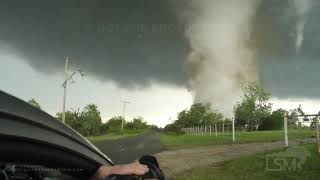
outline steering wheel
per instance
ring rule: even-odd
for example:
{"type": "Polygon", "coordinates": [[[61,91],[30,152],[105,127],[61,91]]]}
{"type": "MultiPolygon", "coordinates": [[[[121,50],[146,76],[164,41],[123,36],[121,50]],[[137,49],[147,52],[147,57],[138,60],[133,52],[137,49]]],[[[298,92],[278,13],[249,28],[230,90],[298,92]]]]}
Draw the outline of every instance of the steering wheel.
{"type": "Polygon", "coordinates": [[[113,175],[105,178],[105,180],[143,180],[150,179],[165,180],[164,174],[163,173],[159,166],[157,159],[153,156],[149,155],[142,156],[139,160],[140,163],[148,166],[149,170],[147,173],[142,176],[128,175],[113,175]]]}

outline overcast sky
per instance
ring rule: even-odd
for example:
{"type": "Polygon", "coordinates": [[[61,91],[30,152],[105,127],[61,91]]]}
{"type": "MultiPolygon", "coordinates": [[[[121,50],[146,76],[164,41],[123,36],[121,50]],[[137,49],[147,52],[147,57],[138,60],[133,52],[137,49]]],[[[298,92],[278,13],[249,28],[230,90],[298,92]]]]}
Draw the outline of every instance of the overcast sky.
{"type": "MultiPolygon", "coordinates": [[[[161,86],[155,84],[144,90],[126,90],[118,87],[112,82],[100,82],[88,74],[83,80],[80,76],[74,78],[75,83],[68,86],[67,109],[74,109],[81,108],[90,103],[97,104],[101,113],[104,122],[114,116],[120,116],[123,112],[123,107],[122,100],[131,101],[126,110],[126,118],[131,119],[134,117],[142,116],[148,123],[163,126],[168,123],[170,118],[173,120],[176,116],[178,112],[189,107],[192,103],[192,96],[186,89],[161,86]]],[[[46,75],[36,71],[24,61],[14,56],[1,54],[0,57],[0,68],[1,66],[0,77],[3,78],[1,82],[0,89],[21,98],[26,101],[34,97],[40,104],[42,109],[53,115],[57,112],[61,112],[62,106],[63,89],[61,86],[64,77],[63,74],[46,75]]]]}
{"type": "Polygon", "coordinates": [[[307,112],[314,113],[320,110],[320,85],[319,81],[320,55],[320,11],[319,4],[314,0],[298,1],[272,0],[268,1],[246,0],[242,2],[235,0],[226,1],[218,0],[190,1],[151,0],[67,1],[23,1],[7,0],[0,8],[0,89],[26,100],[35,98],[46,111],[53,115],[61,110],[63,90],[61,86],[64,76],[64,57],[70,56],[70,69],[81,68],[88,75],[83,79],[76,75],[75,83],[68,86],[67,108],[81,108],[90,103],[97,104],[105,121],[113,116],[122,115],[122,100],[130,101],[126,111],[126,117],[131,118],[141,116],[151,124],[163,126],[176,118],[178,112],[189,107],[195,101],[208,101],[225,113],[229,114],[241,90],[240,83],[249,80],[259,80],[264,87],[271,92],[274,108],[294,108],[301,104],[307,112]]]}

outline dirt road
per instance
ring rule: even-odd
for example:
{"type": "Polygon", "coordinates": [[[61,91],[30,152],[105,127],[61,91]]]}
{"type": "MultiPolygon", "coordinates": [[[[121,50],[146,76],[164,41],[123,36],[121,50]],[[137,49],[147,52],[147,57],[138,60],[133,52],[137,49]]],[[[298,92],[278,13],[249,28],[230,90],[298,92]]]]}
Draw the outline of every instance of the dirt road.
{"type": "MultiPolygon", "coordinates": [[[[167,150],[163,151],[164,147],[160,144],[159,135],[155,132],[150,132],[139,136],[110,141],[104,141],[95,143],[95,145],[112,159],[117,164],[128,163],[146,154],[155,154],[159,161],[160,165],[167,177],[169,179],[184,172],[193,168],[210,165],[238,158],[244,156],[268,151],[283,148],[283,142],[253,143],[241,144],[219,145],[205,146],[186,149],[174,150],[167,150]]],[[[295,140],[289,141],[289,145],[303,144],[313,142],[315,142],[315,139],[306,139],[302,140],[295,140]]]]}
{"type": "MultiPolygon", "coordinates": [[[[173,177],[193,168],[197,167],[206,166],[230,160],[243,156],[278,149],[283,147],[283,142],[270,142],[268,143],[255,143],[241,144],[223,145],[219,145],[200,147],[189,149],[185,149],[170,151],[164,151],[157,154],[156,155],[160,163],[161,167],[165,173],[167,178],[173,177]]],[[[303,144],[313,142],[315,142],[315,139],[307,139],[303,140],[294,140],[289,142],[290,145],[303,144]]]]}

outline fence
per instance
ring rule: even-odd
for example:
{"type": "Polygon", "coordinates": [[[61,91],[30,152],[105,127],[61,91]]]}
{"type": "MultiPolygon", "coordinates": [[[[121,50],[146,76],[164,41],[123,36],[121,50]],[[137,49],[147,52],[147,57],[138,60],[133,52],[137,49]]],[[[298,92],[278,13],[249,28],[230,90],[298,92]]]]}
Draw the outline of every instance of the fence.
{"type": "MultiPolygon", "coordinates": [[[[183,130],[181,131],[188,135],[207,135],[212,136],[227,135],[231,135],[232,133],[232,125],[220,124],[214,124],[216,125],[211,125],[199,126],[184,128],[180,129],[183,130]]],[[[244,132],[246,131],[244,127],[235,127],[235,131],[238,132],[244,132]]]]}

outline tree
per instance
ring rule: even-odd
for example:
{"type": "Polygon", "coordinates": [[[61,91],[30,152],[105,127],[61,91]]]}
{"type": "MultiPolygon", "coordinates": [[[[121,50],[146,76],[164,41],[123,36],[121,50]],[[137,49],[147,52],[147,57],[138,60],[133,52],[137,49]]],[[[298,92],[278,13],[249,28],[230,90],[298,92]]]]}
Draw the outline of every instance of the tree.
{"type": "Polygon", "coordinates": [[[169,132],[174,132],[179,134],[183,133],[181,130],[182,127],[178,124],[176,123],[171,123],[173,124],[169,124],[165,126],[164,131],[169,132]]]}
{"type": "Polygon", "coordinates": [[[297,116],[298,114],[299,116],[299,112],[297,108],[293,109],[292,109],[288,111],[288,118],[289,116],[288,121],[288,126],[297,126],[299,120],[297,116]]]}
{"type": "Polygon", "coordinates": [[[139,118],[134,118],[133,121],[133,129],[136,130],[142,130],[147,128],[147,124],[143,119],[142,117],[137,117],[139,118]]]}
{"type": "Polygon", "coordinates": [[[147,125],[149,129],[156,131],[158,131],[158,132],[163,130],[163,128],[159,127],[156,125],[147,125]]]}
{"type": "Polygon", "coordinates": [[[223,122],[224,118],[223,114],[218,112],[219,111],[213,111],[209,113],[208,113],[205,119],[207,120],[202,124],[206,125],[210,124],[208,125],[216,124],[222,122],[223,122]]]}
{"type": "Polygon", "coordinates": [[[270,115],[271,108],[271,104],[268,101],[270,97],[270,93],[265,90],[260,86],[258,82],[250,82],[248,85],[243,88],[244,94],[242,98],[242,101],[236,104],[234,108],[235,117],[235,121],[239,124],[243,126],[243,125],[247,125],[248,126],[250,131],[253,131],[254,129],[258,129],[259,125],[261,124],[262,120],[270,115]]]}
{"type": "Polygon", "coordinates": [[[83,129],[86,133],[88,135],[96,135],[100,133],[100,129],[102,125],[102,121],[101,119],[100,112],[98,109],[97,105],[93,104],[90,104],[86,106],[83,111],[84,111],[83,128],[85,129],[83,129]]]}
{"type": "Polygon", "coordinates": [[[107,123],[103,123],[101,127],[100,128],[100,134],[107,134],[109,132],[109,128],[107,123]]]}
{"type": "Polygon", "coordinates": [[[283,124],[284,116],[286,111],[282,109],[278,109],[278,110],[272,112],[271,116],[264,118],[259,128],[259,130],[279,130],[283,129],[283,124]]]}
{"type": "Polygon", "coordinates": [[[126,122],[124,128],[125,129],[132,130],[136,127],[134,127],[134,123],[132,122],[126,122]]]}
{"type": "Polygon", "coordinates": [[[206,104],[200,103],[196,103],[191,106],[189,110],[184,110],[179,113],[175,122],[171,124],[166,126],[164,130],[167,131],[174,131],[180,133],[181,129],[189,127],[202,126],[215,124],[223,121],[224,118],[222,114],[215,110],[212,110],[211,106],[212,105],[208,103],[206,104]]]}
{"type": "MultiPolygon", "coordinates": [[[[236,126],[245,127],[248,123],[248,118],[250,115],[250,111],[248,110],[250,105],[249,102],[243,102],[240,104],[241,103],[236,104],[235,108],[234,106],[235,123],[236,126]]],[[[254,107],[252,107],[249,109],[254,109],[254,107]]]]}
{"type": "Polygon", "coordinates": [[[39,103],[33,98],[29,100],[28,103],[33,106],[39,109],[41,109],[41,107],[39,103]]]}
{"type": "Polygon", "coordinates": [[[192,127],[196,126],[205,125],[207,122],[208,124],[208,115],[213,112],[211,112],[211,105],[209,104],[196,103],[191,106],[189,110],[184,110],[179,113],[177,119],[176,124],[181,127],[192,127]]]}
{"type": "Polygon", "coordinates": [[[130,130],[140,130],[138,131],[143,130],[148,128],[148,127],[147,123],[144,121],[142,117],[139,117],[135,118],[131,121],[133,122],[126,122],[125,127],[125,129],[130,130]]]}
{"type": "Polygon", "coordinates": [[[126,125],[126,123],[122,116],[117,116],[119,117],[113,117],[107,121],[106,126],[108,127],[108,131],[111,132],[119,132],[121,129],[122,120],[124,121],[124,125],[126,125]]]}
{"type": "MultiPolygon", "coordinates": [[[[83,131],[83,126],[82,121],[84,117],[83,113],[84,112],[79,109],[70,111],[69,110],[65,112],[65,123],[81,134],[86,134],[83,131]]],[[[56,118],[61,121],[62,121],[62,112],[61,114],[60,112],[56,114],[56,118]]]]}
{"type": "Polygon", "coordinates": [[[189,112],[190,119],[189,120],[193,126],[198,126],[205,125],[207,121],[207,117],[211,112],[211,104],[207,103],[206,104],[200,103],[195,103],[197,104],[193,104],[190,109],[189,112]]]}
{"type": "Polygon", "coordinates": [[[312,121],[312,119],[307,117],[304,117],[302,121],[302,118],[298,118],[299,114],[300,116],[304,116],[305,114],[301,105],[299,105],[298,108],[295,108],[288,111],[288,126],[296,128],[298,127],[302,127],[303,121],[312,121]]]}
{"type": "MultiPolygon", "coordinates": [[[[101,130],[102,126],[103,127],[101,119],[100,113],[97,106],[93,104],[89,104],[84,108],[70,111],[66,111],[65,116],[66,124],[67,124],[75,130],[79,132],[81,134],[85,136],[92,135],[96,135],[100,134],[101,130]]],[[[56,113],[56,118],[61,120],[62,118],[62,113],[56,113]]]]}

